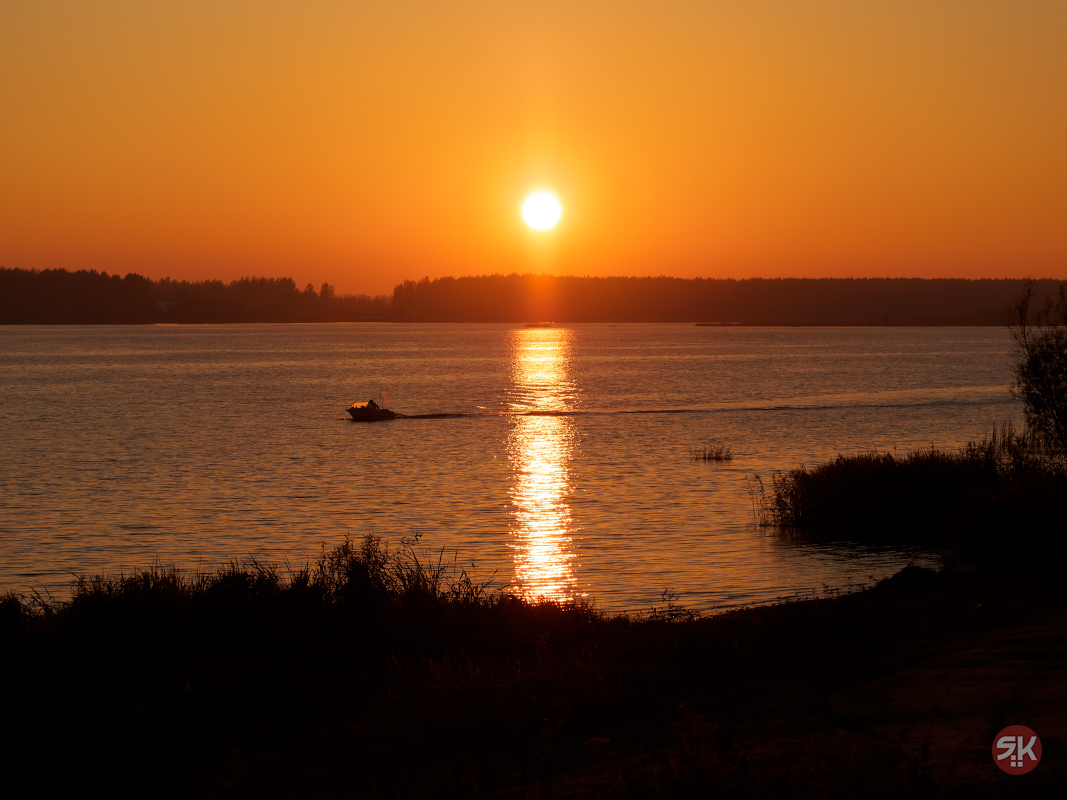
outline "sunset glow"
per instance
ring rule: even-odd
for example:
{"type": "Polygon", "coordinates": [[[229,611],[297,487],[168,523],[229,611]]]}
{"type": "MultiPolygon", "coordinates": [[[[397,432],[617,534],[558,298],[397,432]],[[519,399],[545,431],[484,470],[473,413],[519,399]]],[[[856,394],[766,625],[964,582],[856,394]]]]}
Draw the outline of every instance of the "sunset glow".
{"type": "Polygon", "coordinates": [[[235,2],[102,0],[97,3],[11,3],[0,16],[0,103],[9,122],[0,128],[0,264],[12,268],[88,268],[199,280],[262,275],[335,285],[339,292],[389,292],[402,280],[543,269],[557,275],[670,275],[680,277],[1056,277],[1067,262],[1067,149],[1061,145],[1067,125],[1067,4],[942,2],[792,3],[782,0],[713,4],[681,0],[619,9],[605,2],[522,5],[475,2],[456,7],[420,0],[386,4],[276,3],[259,9],[235,2]],[[530,261],[527,227],[517,222],[516,207],[528,191],[547,185],[564,201],[566,234],[550,260],[530,261]]]}

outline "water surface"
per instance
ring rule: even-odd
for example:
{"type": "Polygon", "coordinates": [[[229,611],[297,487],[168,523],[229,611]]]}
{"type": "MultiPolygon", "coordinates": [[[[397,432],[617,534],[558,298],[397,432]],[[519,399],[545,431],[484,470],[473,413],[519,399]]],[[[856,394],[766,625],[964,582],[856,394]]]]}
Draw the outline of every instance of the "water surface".
{"type": "Polygon", "coordinates": [[[1019,412],[1008,392],[1010,337],[998,328],[714,328],[683,325],[582,325],[537,330],[501,325],[335,324],[117,327],[10,327],[0,329],[0,588],[63,590],[72,574],[144,567],[156,562],[203,570],[246,556],[298,564],[346,536],[412,537],[530,596],[587,596],[609,610],[648,608],[669,588],[683,604],[702,609],[761,602],[879,579],[916,557],[916,553],[788,544],[753,526],[745,478],[857,451],[959,446],[1019,412]],[[376,395],[388,389],[392,408],[410,416],[452,414],[362,425],[344,420],[345,406],[376,395]],[[736,459],[723,465],[693,462],[688,452],[711,442],[731,445],[736,459]]]}

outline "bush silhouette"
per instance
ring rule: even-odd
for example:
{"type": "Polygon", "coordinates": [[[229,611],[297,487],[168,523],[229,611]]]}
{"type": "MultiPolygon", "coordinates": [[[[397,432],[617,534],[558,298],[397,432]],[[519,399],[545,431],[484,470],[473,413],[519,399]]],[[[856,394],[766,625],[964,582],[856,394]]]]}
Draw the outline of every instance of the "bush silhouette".
{"type": "Polygon", "coordinates": [[[1061,469],[1067,464],[1067,327],[1067,287],[1059,286],[1058,301],[1049,296],[1041,306],[1036,303],[1036,281],[1030,280],[1019,297],[1008,310],[1007,324],[1015,342],[1012,391],[1023,403],[1027,427],[1043,444],[1051,460],[1061,469]]]}

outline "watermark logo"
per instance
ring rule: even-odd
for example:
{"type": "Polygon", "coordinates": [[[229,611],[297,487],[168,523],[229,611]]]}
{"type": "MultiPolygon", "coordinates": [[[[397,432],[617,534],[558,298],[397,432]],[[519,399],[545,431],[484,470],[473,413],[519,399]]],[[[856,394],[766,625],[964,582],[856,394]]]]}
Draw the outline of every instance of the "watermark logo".
{"type": "Polygon", "coordinates": [[[1042,751],[1040,740],[1031,728],[1020,725],[1012,725],[1001,730],[994,739],[992,751],[995,762],[1003,772],[1013,775],[1026,774],[1035,768],[1041,759],[1042,751]]]}

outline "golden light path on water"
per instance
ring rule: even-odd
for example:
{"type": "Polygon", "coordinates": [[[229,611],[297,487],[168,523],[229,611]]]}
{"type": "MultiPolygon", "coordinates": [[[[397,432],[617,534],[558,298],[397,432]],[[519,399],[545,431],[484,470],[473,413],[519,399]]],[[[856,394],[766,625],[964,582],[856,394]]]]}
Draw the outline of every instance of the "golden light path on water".
{"type": "Polygon", "coordinates": [[[516,588],[527,599],[567,600],[577,596],[572,516],[567,500],[570,489],[569,465],[575,442],[575,430],[572,418],[552,414],[572,409],[577,401],[576,386],[570,375],[570,353],[573,331],[550,328],[513,330],[511,373],[511,409],[516,412],[508,441],[508,452],[514,476],[510,491],[514,509],[511,545],[514,551],[516,588]]]}

